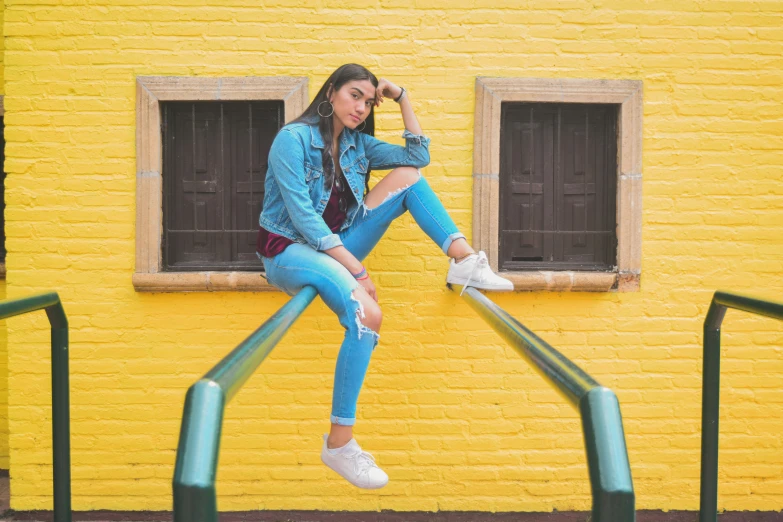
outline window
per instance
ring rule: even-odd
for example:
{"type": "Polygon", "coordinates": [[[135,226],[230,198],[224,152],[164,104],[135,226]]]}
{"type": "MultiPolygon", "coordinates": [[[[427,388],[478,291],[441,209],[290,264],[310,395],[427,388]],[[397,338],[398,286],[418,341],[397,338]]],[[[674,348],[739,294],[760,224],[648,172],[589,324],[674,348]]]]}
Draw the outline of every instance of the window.
{"type": "Polygon", "coordinates": [[[303,78],[277,77],[205,78],[198,77],[137,77],[136,120],[137,189],[136,204],[136,263],[132,280],[136,291],[197,291],[230,290],[268,291],[275,289],[259,276],[262,268],[254,253],[258,216],[262,199],[267,156],[272,137],[282,125],[300,115],[307,105],[307,80],[303,78]]]}
{"type": "Polygon", "coordinates": [[[264,270],[255,252],[258,219],[263,199],[268,154],[274,137],[283,124],[283,101],[262,101],[258,102],[167,102],[163,104],[163,168],[164,174],[163,231],[163,269],[167,271],[232,270],[264,270]]]}
{"type": "Polygon", "coordinates": [[[616,106],[601,104],[549,104],[503,103],[501,119],[500,216],[499,260],[500,270],[612,270],[616,257],[615,210],[616,170],[616,106]]]}
{"type": "Polygon", "coordinates": [[[474,136],[473,209],[473,246],[486,252],[491,266],[513,281],[517,290],[584,291],[637,291],[641,280],[642,81],[520,78],[480,78],[476,79],[476,107],[474,136]]]}

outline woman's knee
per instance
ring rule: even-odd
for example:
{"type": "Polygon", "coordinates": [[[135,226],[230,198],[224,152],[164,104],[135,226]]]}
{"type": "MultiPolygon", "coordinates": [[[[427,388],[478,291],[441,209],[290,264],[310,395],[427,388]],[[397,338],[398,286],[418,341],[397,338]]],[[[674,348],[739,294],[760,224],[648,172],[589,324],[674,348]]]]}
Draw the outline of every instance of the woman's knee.
{"type": "Polygon", "coordinates": [[[363,325],[377,333],[380,332],[383,316],[382,312],[378,304],[372,298],[362,287],[358,287],[353,293],[354,298],[359,302],[359,307],[356,312],[358,320],[363,325]]]}
{"type": "Polygon", "coordinates": [[[400,187],[409,186],[417,182],[421,178],[421,174],[418,168],[407,166],[399,167],[392,170],[388,175],[393,177],[398,183],[400,187]]]}
{"type": "Polygon", "coordinates": [[[421,179],[421,175],[418,169],[411,167],[397,167],[384,177],[370,192],[366,198],[364,203],[367,208],[373,209],[395,196],[407,188],[412,186],[421,179]]]}
{"type": "Polygon", "coordinates": [[[360,319],[363,324],[377,333],[379,333],[381,327],[383,316],[382,312],[378,304],[373,301],[369,306],[365,306],[365,311],[364,318],[360,319]]]}

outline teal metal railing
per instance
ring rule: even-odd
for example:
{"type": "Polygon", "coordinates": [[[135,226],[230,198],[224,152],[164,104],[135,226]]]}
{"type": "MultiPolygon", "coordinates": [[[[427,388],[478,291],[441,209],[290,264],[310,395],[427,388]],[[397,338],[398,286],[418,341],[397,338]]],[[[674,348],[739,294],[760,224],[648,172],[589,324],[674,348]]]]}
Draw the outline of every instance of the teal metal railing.
{"type": "Polygon", "coordinates": [[[474,288],[467,288],[463,295],[472,308],[552,385],[580,413],[585,444],[593,500],[592,522],[631,522],[635,520],[635,498],[619,403],[614,393],[609,389],[601,386],[591,377],[567,358],[474,288]]]}
{"type": "Polygon", "coordinates": [[[700,505],[700,522],[717,522],[718,454],[720,383],[720,365],[721,325],[728,308],[735,309],[780,320],[783,320],[783,303],[753,297],[736,293],[716,291],[714,295],[704,322],[703,357],[702,418],[700,505]]]}
{"type": "Polygon", "coordinates": [[[203,377],[189,388],[186,396],[173,480],[174,522],[217,522],[218,516],[215,484],[224,408],[315,298],[316,290],[308,285],[232,351],[203,377]]]}
{"type": "Polygon", "coordinates": [[[71,522],[71,482],[69,388],[68,321],[58,294],[51,292],[20,298],[0,301],[0,320],[45,309],[51,328],[52,427],[53,439],[53,506],[55,522],[71,522]]]}

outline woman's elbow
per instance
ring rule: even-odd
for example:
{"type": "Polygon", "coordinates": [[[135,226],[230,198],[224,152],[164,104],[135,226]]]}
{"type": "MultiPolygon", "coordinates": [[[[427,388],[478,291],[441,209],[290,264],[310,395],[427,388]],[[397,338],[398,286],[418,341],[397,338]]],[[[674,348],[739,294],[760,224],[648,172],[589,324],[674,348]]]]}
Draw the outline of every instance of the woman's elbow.
{"type": "Polygon", "coordinates": [[[414,155],[412,159],[411,166],[418,168],[423,168],[429,165],[430,161],[430,157],[429,153],[425,151],[425,152],[414,155]]]}

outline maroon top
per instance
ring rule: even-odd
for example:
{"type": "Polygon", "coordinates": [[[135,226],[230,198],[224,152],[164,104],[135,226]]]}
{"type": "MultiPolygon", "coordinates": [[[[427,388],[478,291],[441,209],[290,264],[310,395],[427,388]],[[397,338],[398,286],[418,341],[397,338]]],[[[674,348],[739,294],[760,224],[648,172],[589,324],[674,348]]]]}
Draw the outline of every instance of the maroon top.
{"type": "MultiPolygon", "coordinates": [[[[260,255],[264,257],[271,258],[282,252],[295,241],[268,231],[262,227],[259,228],[257,239],[257,250],[260,255]]],[[[339,211],[339,193],[335,190],[333,185],[329,200],[326,206],[322,216],[326,224],[333,233],[337,233],[347,217],[347,213],[339,211]]],[[[346,189],[343,193],[346,198],[352,193],[347,186],[347,182],[343,174],[340,174],[343,185],[346,189]]]]}

